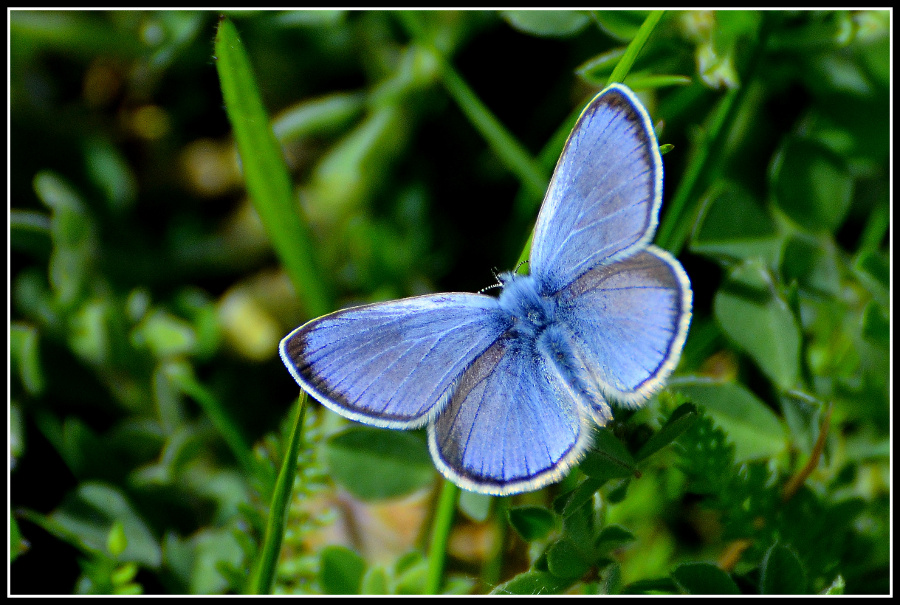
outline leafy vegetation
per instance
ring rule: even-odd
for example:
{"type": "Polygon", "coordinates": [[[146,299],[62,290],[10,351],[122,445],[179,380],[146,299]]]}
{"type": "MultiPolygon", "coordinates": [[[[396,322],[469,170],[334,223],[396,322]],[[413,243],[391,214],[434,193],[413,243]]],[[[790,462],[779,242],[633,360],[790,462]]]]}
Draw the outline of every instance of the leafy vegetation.
{"type": "Polygon", "coordinates": [[[10,584],[12,593],[509,594],[796,594],[889,593],[890,417],[889,137],[890,21],[889,11],[484,12],[287,11],[283,12],[10,12],[10,584]],[[667,389],[638,410],[617,409],[614,422],[597,430],[594,449],[562,482],[537,492],[502,499],[464,492],[438,478],[421,434],[362,428],[302,399],[276,354],[279,338],[307,319],[340,306],[438,291],[477,291],[492,282],[490,267],[512,268],[522,255],[553,166],[581,107],[611,79],[629,84],[647,104],[665,153],[665,195],[657,243],[678,256],[692,279],[695,312],[681,363],[667,389]]]}

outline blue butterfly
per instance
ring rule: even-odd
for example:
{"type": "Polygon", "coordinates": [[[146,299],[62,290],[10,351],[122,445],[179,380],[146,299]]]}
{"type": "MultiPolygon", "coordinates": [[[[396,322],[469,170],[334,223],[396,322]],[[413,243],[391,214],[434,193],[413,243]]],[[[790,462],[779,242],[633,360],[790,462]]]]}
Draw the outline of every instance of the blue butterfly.
{"type": "Polygon", "coordinates": [[[311,321],[289,333],[280,344],[281,359],[300,386],[328,408],[357,422],[394,429],[427,428],[430,452],[441,474],[466,490],[503,496],[536,489],[559,480],[590,448],[593,425],[604,426],[612,417],[609,400],[636,407],[661,387],[677,364],[690,324],[692,292],[684,269],[669,253],[650,244],[656,229],[662,193],[663,166],[650,117],[632,90],[615,83],[598,94],[583,111],[567,141],[537,219],[530,257],[530,275],[502,273],[500,298],[470,293],[433,294],[343,309],[311,321]]]}

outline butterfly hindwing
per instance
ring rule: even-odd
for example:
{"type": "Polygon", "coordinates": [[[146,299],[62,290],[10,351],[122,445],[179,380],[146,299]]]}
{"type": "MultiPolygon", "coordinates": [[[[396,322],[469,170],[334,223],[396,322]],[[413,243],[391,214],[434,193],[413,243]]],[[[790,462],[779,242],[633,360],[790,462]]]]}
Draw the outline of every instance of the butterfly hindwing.
{"type": "Polygon", "coordinates": [[[626,256],[649,243],[655,230],[662,193],[662,162],[649,116],[631,91],[620,85],[612,85],[596,96],[583,112],[570,135],[556,168],[537,220],[530,259],[530,272],[540,280],[546,293],[555,293],[591,268],[626,256]]]}
{"type": "Polygon", "coordinates": [[[623,260],[598,267],[586,273],[559,293],[559,317],[574,341],[573,349],[604,394],[624,403],[639,403],[659,388],[674,368],[686,337],[691,314],[691,292],[688,278],[680,264],[665,251],[652,245],[623,260]]]}
{"type": "Polygon", "coordinates": [[[537,488],[559,479],[571,465],[579,459],[590,443],[589,414],[583,396],[560,372],[534,340],[503,336],[474,362],[462,376],[448,405],[429,427],[429,445],[434,459],[443,474],[465,489],[498,495],[503,495],[537,488]]]}
{"type": "Polygon", "coordinates": [[[507,330],[509,321],[499,309],[496,298],[475,294],[451,293],[416,297],[340,310],[312,321],[298,328],[283,339],[280,346],[281,357],[298,383],[318,400],[338,413],[360,422],[388,428],[414,428],[423,425],[440,412],[460,374],[507,330]]]}

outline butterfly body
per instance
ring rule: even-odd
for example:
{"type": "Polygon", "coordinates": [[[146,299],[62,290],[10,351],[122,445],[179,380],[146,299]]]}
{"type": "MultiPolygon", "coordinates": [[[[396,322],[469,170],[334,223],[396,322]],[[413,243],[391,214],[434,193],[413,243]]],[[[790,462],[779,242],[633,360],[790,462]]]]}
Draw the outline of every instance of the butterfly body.
{"type": "Polygon", "coordinates": [[[651,245],[662,195],[662,163],[648,114],[629,88],[614,84],[600,93],[584,110],[567,142],[537,220],[530,259],[531,274],[503,273],[500,297],[463,293],[435,294],[344,309],[308,322],[284,338],[279,351],[285,364],[300,386],[329,408],[349,418],[379,427],[407,429],[427,426],[430,452],[442,474],[468,490],[501,495],[536,489],[561,478],[590,447],[592,427],[611,420],[610,400],[637,406],[661,387],[677,363],[690,321],[691,289],[683,268],[670,254],[651,245]]]}
{"type": "Polygon", "coordinates": [[[524,337],[535,338],[547,327],[555,322],[557,302],[554,297],[541,295],[539,289],[540,285],[531,275],[520,275],[513,273],[507,273],[501,276],[503,288],[498,301],[499,307],[508,314],[515,330],[524,337]]]}

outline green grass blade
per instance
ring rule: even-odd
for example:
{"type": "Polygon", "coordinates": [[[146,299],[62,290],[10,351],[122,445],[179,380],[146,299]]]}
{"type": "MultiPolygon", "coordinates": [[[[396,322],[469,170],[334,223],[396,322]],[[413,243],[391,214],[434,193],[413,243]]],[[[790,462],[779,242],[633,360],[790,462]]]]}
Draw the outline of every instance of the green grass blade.
{"type": "Polygon", "coordinates": [[[674,86],[685,86],[691,84],[691,78],[681,75],[675,75],[659,74],[657,75],[649,75],[643,76],[637,75],[631,76],[626,78],[625,84],[634,90],[642,90],[674,86]]]}
{"type": "Polygon", "coordinates": [[[530,194],[540,199],[543,195],[549,182],[549,178],[542,168],[530,155],[524,147],[509,132],[483,103],[451,65],[440,58],[442,65],[441,73],[445,87],[461,109],[509,170],[514,173],[530,194]]]}
{"type": "Polygon", "coordinates": [[[254,474],[262,468],[257,464],[250,448],[241,431],[224,406],[220,398],[207,388],[196,378],[191,365],[185,362],[171,362],[165,368],[166,377],[182,391],[197,402],[219,432],[237,460],[247,473],[254,474]]]}
{"type": "Polygon", "coordinates": [[[608,79],[607,85],[617,82],[623,82],[641,51],[644,45],[652,33],[662,17],[665,11],[661,10],[655,10],[649,14],[639,29],[635,37],[628,45],[625,52],[608,79]]]}
{"type": "Polygon", "coordinates": [[[717,162],[727,131],[727,126],[733,123],[733,119],[743,88],[728,91],[722,100],[709,131],[709,136],[686,171],[668,207],[657,234],[656,244],[677,255],[687,239],[693,220],[682,220],[688,213],[689,202],[694,199],[694,209],[698,207],[698,200],[704,175],[710,171],[710,167],[717,162]]]}
{"type": "Polygon", "coordinates": [[[295,422],[276,482],[273,494],[264,538],[257,558],[256,565],[252,572],[246,588],[246,594],[269,594],[273,583],[284,533],[294,480],[297,474],[297,459],[301,444],[307,399],[306,393],[302,391],[298,401],[295,422]]]}
{"type": "Polygon", "coordinates": [[[503,163],[518,179],[531,195],[542,198],[549,182],[548,173],[532,157],[525,148],[501,123],[480,99],[438,49],[429,43],[416,14],[411,11],[402,11],[398,16],[416,43],[432,54],[439,67],[440,75],[445,88],[472,124],[484,138],[503,163]]]}
{"type": "Polygon", "coordinates": [[[677,256],[687,240],[698,213],[704,187],[719,175],[727,139],[739,109],[761,60],[768,38],[769,26],[764,21],[742,83],[739,87],[726,93],[719,106],[699,150],[694,156],[675,192],[657,232],[656,243],[677,256]]]}
{"type": "Polygon", "coordinates": [[[316,264],[310,235],[299,215],[290,177],[257,88],[249,60],[233,24],[226,17],[220,21],[215,43],[216,63],[226,108],[240,155],[248,192],[277,253],[309,315],[315,317],[331,310],[330,297],[316,264]]]}
{"type": "MultiPolygon", "coordinates": [[[[650,13],[641,26],[636,36],[627,47],[624,53],[610,76],[607,84],[623,81],[627,75],[647,40],[660,20],[665,11],[658,10],[650,13]]],[[[560,137],[558,132],[541,153],[541,163],[544,164],[546,152],[553,150],[558,144],[560,150],[564,147],[566,138],[561,140],[563,145],[559,145],[560,137]]],[[[529,258],[533,235],[533,230],[518,260],[517,266],[521,266],[529,258]]],[[[517,204],[517,209],[525,204],[517,204]]],[[[580,116],[580,111],[574,116],[580,116]]]]}

